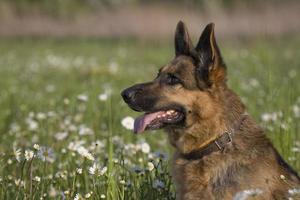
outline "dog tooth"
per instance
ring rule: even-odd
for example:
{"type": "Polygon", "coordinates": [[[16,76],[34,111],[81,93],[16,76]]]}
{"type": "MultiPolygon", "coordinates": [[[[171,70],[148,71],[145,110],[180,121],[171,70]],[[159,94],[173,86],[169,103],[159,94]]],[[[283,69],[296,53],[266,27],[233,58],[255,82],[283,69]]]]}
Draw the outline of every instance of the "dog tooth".
{"type": "Polygon", "coordinates": [[[176,112],[173,110],[168,111],[171,113],[172,113],[176,112]]]}
{"type": "Polygon", "coordinates": [[[166,114],[162,114],[162,117],[166,117],[166,114]]]}
{"type": "Polygon", "coordinates": [[[161,118],[161,115],[158,115],[157,118],[161,118]]]}

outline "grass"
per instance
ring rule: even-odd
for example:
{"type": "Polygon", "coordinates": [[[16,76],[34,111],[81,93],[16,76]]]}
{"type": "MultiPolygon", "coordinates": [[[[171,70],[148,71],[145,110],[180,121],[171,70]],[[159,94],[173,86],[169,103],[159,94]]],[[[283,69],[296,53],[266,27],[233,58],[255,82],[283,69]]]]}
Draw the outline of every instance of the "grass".
{"type": "MultiPolygon", "coordinates": [[[[155,76],[158,68],[169,61],[173,56],[173,43],[147,42],[131,40],[81,40],[67,39],[63,40],[45,39],[0,39],[0,46],[0,142],[0,199],[78,199],[82,198],[103,199],[174,199],[175,195],[169,172],[169,160],[172,150],[167,141],[166,135],[161,132],[135,136],[126,127],[137,114],[130,110],[122,101],[119,94],[122,89],[134,83],[150,80],[155,76]]],[[[265,128],[266,132],[285,159],[298,171],[300,171],[300,138],[299,134],[300,102],[299,65],[300,47],[300,38],[290,37],[265,40],[259,39],[241,42],[227,42],[221,45],[222,52],[229,69],[229,85],[241,96],[248,108],[248,112],[265,128]]]]}

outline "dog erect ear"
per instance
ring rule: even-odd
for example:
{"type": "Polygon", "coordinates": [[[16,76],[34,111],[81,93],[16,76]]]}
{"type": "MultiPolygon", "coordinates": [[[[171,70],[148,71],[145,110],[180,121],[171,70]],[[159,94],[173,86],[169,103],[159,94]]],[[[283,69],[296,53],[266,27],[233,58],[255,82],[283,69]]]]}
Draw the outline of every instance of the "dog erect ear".
{"type": "Polygon", "coordinates": [[[182,21],[179,21],[176,28],[175,37],[175,52],[176,56],[183,55],[189,55],[193,47],[190,37],[188,33],[188,31],[185,25],[182,21]]]}
{"type": "Polygon", "coordinates": [[[209,87],[213,85],[218,85],[226,82],[226,68],[225,64],[224,64],[221,56],[220,51],[217,45],[214,33],[214,24],[210,22],[205,28],[201,35],[197,45],[196,47],[196,51],[197,51],[200,58],[199,63],[199,65],[197,69],[198,82],[200,87],[209,87]]]}

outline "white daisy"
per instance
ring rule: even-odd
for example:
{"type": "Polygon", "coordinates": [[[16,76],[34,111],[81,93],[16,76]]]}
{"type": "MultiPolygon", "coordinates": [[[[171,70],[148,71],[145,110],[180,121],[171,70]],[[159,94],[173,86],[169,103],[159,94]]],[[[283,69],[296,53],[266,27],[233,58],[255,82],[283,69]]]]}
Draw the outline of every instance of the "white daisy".
{"type": "Polygon", "coordinates": [[[39,150],[40,148],[41,147],[37,144],[34,144],[33,147],[35,150],[39,150]]]}
{"type": "Polygon", "coordinates": [[[261,117],[262,121],[267,122],[271,121],[275,122],[276,121],[278,117],[277,113],[273,112],[274,113],[263,113],[261,117]]]}
{"type": "Polygon", "coordinates": [[[81,101],[86,102],[88,101],[88,96],[84,94],[81,94],[77,96],[77,99],[81,101]]]}
{"type": "Polygon", "coordinates": [[[14,147],[13,153],[14,151],[14,155],[17,161],[20,162],[21,162],[21,156],[22,152],[21,154],[21,149],[15,149],[14,147]]]}
{"type": "Polygon", "coordinates": [[[89,152],[85,147],[81,146],[77,149],[77,152],[82,156],[88,159],[89,160],[94,161],[94,158],[92,154],[90,153],[89,152]]]}
{"type": "Polygon", "coordinates": [[[113,74],[115,74],[118,70],[119,66],[117,62],[113,61],[112,60],[109,64],[109,71],[113,74]]]}
{"type": "Polygon", "coordinates": [[[260,189],[250,189],[248,190],[244,190],[240,192],[237,193],[233,198],[233,200],[246,200],[250,197],[254,197],[259,195],[263,193],[264,192],[260,189]]]}
{"type": "Polygon", "coordinates": [[[87,193],[87,195],[86,193],[84,197],[86,198],[90,198],[91,197],[91,193],[87,193]]]}
{"type": "Polygon", "coordinates": [[[90,127],[89,129],[86,125],[82,124],[81,126],[80,124],[79,131],[79,135],[93,135],[94,133],[94,132],[90,127]]]}
{"type": "Polygon", "coordinates": [[[104,175],[107,171],[107,167],[105,165],[102,169],[101,166],[99,164],[95,163],[89,168],[89,173],[92,175],[100,176],[104,175]]]}
{"type": "Polygon", "coordinates": [[[68,132],[64,131],[66,132],[59,132],[54,135],[54,138],[59,141],[63,140],[68,137],[68,132]]]}
{"type": "Polygon", "coordinates": [[[298,105],[293,105],[292,109],[296,118],[299,118],[300,116],[300,109],[298,105]]]}
{"type": "Polygon", "coordinates": [[[299,189],[295,188],[291,189],[289,189],[288,192],[289,194],[294,195],[300,194],[300,187],[299,189]]]}
{"type": "Polygon", "coordinates": [[[151,171],[154,169],[154,164],[152,162],[148,162],[147,164],[147,168],[150,172],[151,171]]]}
{"type": "Polygon", "coordinates": [[[33,180],[37,182],[40,182],[41,180],[42,179],[38,176],[35,176],[33,180]]]}
{"type": "Polygon", "coordinates": [[[133,130],[134,124],[134,118],[133,118],[129,116],[128,116],[124,118],[123,118],[121,122],[121,123],[123,126],[124,127],[129,130],[133,130]]]}
{"type": "Polygon", "coordinates": [[[108,94],[107,93],[103,93],[98,95],[98,99],[101,101],[106,101],[108,98],[108,94]]]}
{"type": "Polygon", "coordinates": [[[40,112],[36,114],[36,118],[39,120],[43,120],[47,118],[45,117],[47,117],[45,113],[40,112]]]}
{"type": "Polygon", "coordinates": [[[136,146],[137,149],[142,151],[143,153],[148,154],[149,154],[151,149],[149,144],[143,140],[140,140],[136,146]]]}
{"type": "Polygon", "coordinates": [[[78,174],[82,174],[83,171],[82,168],[77,168],[76,171],[78,174]]]}
{"type": "Polygon", "coordinates": [[[49,197],[53,197],[52,198],[56,197],[58,192],[56,190],[53,186],[51,186],[49,192],[48,193],[49,197]]]}
{"type": "Polygon", "coordinates": [[[78,200],[82,199],[80,194],[77,193],[74,198],[74,200],[78,200]]]}
{"type": "Polygon", "coordinates": [[[30,150],[25,150],[25,155],[24,153],[25,158],[27,161],[31,160],[34,156],[34,152],[30,150]]]}
{"type": "Polygon", "coordinates": [[[33,131],[38,129],[38,123],[34,120],[30,118],[27,118],[26,122],[29,130],[33,131]]]}

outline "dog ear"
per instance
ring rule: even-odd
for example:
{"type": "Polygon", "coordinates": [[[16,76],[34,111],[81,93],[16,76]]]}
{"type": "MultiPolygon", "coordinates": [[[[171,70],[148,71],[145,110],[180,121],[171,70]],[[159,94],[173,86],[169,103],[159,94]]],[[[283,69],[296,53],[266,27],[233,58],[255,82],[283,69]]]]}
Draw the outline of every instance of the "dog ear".
{"type": "Polygon", "coordinates": [[[188,31],[185,25],[182,21],[179,21],[176,28],[175,37],[175,54],[176,56],[183,55],[189,55],[193,47],[190,37],[188,33],[188,31]]]}
{"type": "Polygon", "coordinates": [[[227,82],[226,81],[226,67],[223,61],[217,44],[216,41],[214,33],[214,24],[210,22],[205,28],[201,35],[197,45],[195,49],[198,53],[199,57],[199,65],[197,68],[197,74],[199,79],[199,83],[202,87],[204,86],[209,87],[214,84],[216,85],[227,82]]]}

